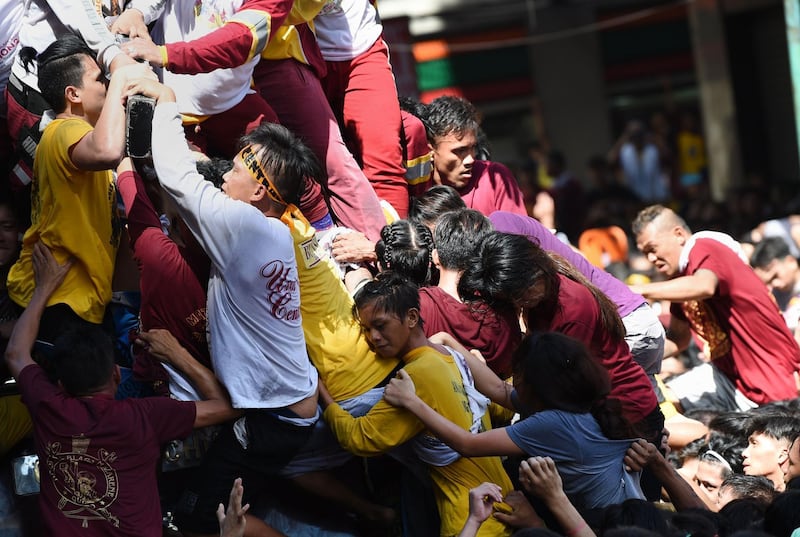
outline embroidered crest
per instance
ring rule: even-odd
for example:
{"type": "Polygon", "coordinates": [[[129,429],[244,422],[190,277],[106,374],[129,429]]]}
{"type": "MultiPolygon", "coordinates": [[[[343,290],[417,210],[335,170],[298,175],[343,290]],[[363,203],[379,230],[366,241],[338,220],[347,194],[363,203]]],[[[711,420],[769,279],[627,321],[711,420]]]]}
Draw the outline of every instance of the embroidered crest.
{"type": "Polygon", "coordinates": [[[118,496],[118,475],[112,464],[116,459],[116,454],[100,448],[94,456],[87,452],[91,440],[82,436],[73,438],[71,451],[63,452],[60,442],[52,442],[47,445],[47,467],[50,478],[59,497],[58,508],[66,517],[83,520],[82,527],[88,527],[88,520],[103,520],[119,528],[119,519],[109,511],[118,496]]]}

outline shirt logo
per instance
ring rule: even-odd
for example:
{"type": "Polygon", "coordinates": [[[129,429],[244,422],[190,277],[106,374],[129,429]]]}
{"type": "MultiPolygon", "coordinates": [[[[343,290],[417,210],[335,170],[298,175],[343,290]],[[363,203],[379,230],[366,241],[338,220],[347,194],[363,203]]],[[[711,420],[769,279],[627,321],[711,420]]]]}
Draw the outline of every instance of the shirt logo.
{"type": "Polygon", "coordinates": [[[58,508],[66,517],[83,520],[82,527],[87,528],[89,520],[103,520],[118,528],[120,520],[109,510],[118,497],[118,475],[112,464],[116,459],[116,454],[100,448],[94,457],[87,452],[91,440],[82,436],[73,438],[71,452],[62,452],[60,442],[52,442],[47,445],[47,465],[49,476],[59,497],[58,508]]]}

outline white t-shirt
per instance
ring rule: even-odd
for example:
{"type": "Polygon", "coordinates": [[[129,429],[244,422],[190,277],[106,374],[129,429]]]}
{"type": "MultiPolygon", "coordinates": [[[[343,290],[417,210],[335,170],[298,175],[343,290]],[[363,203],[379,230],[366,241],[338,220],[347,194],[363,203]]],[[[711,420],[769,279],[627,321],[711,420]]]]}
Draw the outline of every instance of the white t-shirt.
{"type": "Polygon", "coordinates": [[[230,198],[196,172],[195,162],[186,144],[176,103],[163,103],[156,107],[153,124],[153,161],[159,180],[178,208],[182,218],[211,260],[207,310],[210,354],[216,375],[229,392],[233,406],[237,408],[282,408],[303,400],[316,391],[318,375],[307,355],[300,311],[300,293],[293,241],[288,228],[279,219],[267,217],[253,205],[230,198]]]}
{"type": "Polygon", "coordinates": [[[376,9],[368,0],[330,0],[314,20],[315,32],[322,55],[326,61],[345,61],[350,60],[367,51],[380,37],[382,33],[382,27],[376,9]]]}

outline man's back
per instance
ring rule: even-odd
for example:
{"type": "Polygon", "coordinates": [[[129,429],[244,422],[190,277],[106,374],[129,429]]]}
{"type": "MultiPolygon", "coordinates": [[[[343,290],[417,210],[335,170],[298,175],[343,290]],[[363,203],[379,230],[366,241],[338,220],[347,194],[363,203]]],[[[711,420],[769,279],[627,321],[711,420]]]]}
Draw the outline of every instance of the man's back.
{"type": "Polygon", "coordinates": [[[19,374],[19,383],[23,398],[33,417],[41,483],[40,508],[49,534],[63,536],[84,536],[101,535],[158,537],[162,533],[155,464],[159,458],[161,444],[172,438],[183,438],[190,433],[195,417],[195,405],[165,398],[131,399],[116,402],[110,395],[99,394],[79,398],[70,396],[49,381],[40,366],[30,365],[19,374]]]}

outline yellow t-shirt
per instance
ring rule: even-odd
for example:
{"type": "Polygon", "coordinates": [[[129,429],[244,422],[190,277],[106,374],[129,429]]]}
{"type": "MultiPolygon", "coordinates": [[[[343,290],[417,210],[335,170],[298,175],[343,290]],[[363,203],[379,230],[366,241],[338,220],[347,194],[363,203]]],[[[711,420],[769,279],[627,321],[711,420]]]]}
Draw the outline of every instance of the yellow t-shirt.
{"type": "Polygon", "coordinates": [[[10,270],[8,278],[8,295],[19,305],[27,307],[35,287],[31,255],[34,244],[40,240],[53,251],[55,258],[62,263],[73,257],[74,262],[63,283],[50,297],[48,305],[65,303],[79,316],[89,322],[98,323],[102,322],[106,304],[111,300],[111,284],[116,252],[119,243],[120,223],[115,210],[116,192],[111,171],[87,171],[78,169],[71,160],[69,152],[93,127],[81,119],[56,119],[46,127],[35,156],[32,190],[31,227],[25,232],[20,258],[10,270]]]}
{"type": "MultiPolygon", "coordinates": [[[[392,406],[382,399],[364,416],[355,418],[335,404],[329,405],[324,412],[324,418],[343,447],[360,456],[378,455],[409,440],[425,430],[424,424],[406,409],[392,406]]],[[[514,489],[498,457],[484,457],[468,458],[462,457],[447,466],[429,466],[441,522],[441,536],[457,535],[468,517],[469,509],[469,490],[485,482],[492,482],[501,486],[504,495],[514,489]]],[[[425,346],[411,350],[403,359],[406,371],[415,383],[417,395],[437,412],[466,430],[470,428],[472,417],[460,374],[451,356],[442,354],[431,347],[425,346]]],[[[479,536],[508,536],[513,532],[491,516],[480,528],[479,536]]],[[[484,429],[490,429],[488,413],[483,420],[484,429]]]]}
{"type": "Polygon", "coordinates": [[[365,393],[386,378],[399,363],[399,359],[379,357],[370,349],[352,313],[353,300],[337,274],[330,257],[320,252],[314,229],[300,213],[296,212],[291,216],[285,215],[282,220],[289,225],[295,247],[300,288],[302,323],[309,357],[318,371],[323,382],[334,399],[340,401],[365,393]]]}

